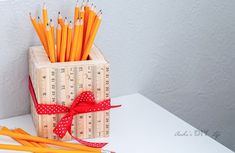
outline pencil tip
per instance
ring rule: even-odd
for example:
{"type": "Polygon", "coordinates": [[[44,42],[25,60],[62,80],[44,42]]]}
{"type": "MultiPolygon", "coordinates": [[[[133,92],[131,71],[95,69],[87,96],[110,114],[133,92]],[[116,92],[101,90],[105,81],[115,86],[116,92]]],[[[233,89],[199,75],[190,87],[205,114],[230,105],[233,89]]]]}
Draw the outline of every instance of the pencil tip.
{"type": "Polygon", "coordinates": [[[62,13],[60,12],[59,10],[58,14],[62,13]]]}
{"type": "Polygon", "coordinates": [[[29,14],[30,18],[32,14],[31,13],[30,11],[29,14]]]}

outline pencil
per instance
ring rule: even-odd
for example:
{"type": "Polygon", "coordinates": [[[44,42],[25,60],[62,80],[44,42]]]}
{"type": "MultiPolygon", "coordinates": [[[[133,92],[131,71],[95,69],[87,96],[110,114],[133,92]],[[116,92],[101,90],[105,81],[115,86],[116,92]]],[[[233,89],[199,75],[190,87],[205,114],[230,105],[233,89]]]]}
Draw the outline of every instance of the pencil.
{"type": "Polygon", "coordinates": [[[52,63],[56,62],[55,57],[55,50],[53,42],[52,32],[51,31],[51,27],[48,25],[47,24],[46,30],[47,40],[48,38],[47,43],[48,41],[49,55],[50,60],[52,63]]]}
{"type": "Polygon", "coordinates": [[[62,27],[62,31],[61,46],[60,50],[61,48],[60,53],[60,62],[64,62],[65,60],[66,45],[67,43],[67,37],[68,23],[66,17],[63,25],[62,27]]]}
{"type": "MultiPolygon", "coordinates": [[[[47,145],[43,143],[29,142],[31,144],[27,146],[31,146],[32,144],[32,146],[41,147],[47,148],[48,146],[47,145]]],[[[18,128],[11,131],[13,131],[13,132],[27,135],[31,135],[30,134],[23,130],[24,129],[18,128]]],[[[23,141],[25,140],[20,140],[23,141]]]]}
{"type": "Polygon", "coordinates": [[[62,16],[60,12],[58,12],[58,20],[57,18],[58,24],[60,24],[62,28],[64,22],[62,16]]]}
{"type": "Polygon", "coordinates": [[[39,23],[36,21],[36,18],[31,16],[31,12],[30,14],[30,19],[33,26],[40,40],[43,45],[44,48],[47,52],[47,47],[46,42],[44,38],[40,29],[39,23]]]}
{"type": "Polygon", "coordinates": [[[90,33],[92,26],[95,16],[95,12],[94,11],[95,7],[92,3],[91,7],[92,8],[87,11],[89,11],[88,16],[88,20],[87,18],[88,22],[87,20],[86,30],[84,42],[84,46],[86,46],[86,44],[90,35],[90,33]]]}
{"type": "MultiPolygon", "coordinates": [[[[93,148],[85,146],[79,145],[81,144],[76,144],[65,142],[63,142],[55,140],[48,139],[35,136],[26,135],[12,132],[10,131],[2,130],[3,126],[2,128],[1,126],[0,135],[3,135],[11,137],[15,139],[20,139],[29,141],[33,141],[36,142],[49,144],[58,146],[62,147],[66,147],[68,148],[81,150],[86,151],[96,152],[97,153],[101,151],[101,149],[99,148],[93,148]]],[[[36,152],[38,152],[37,150],[36,152]]]]}
{"type": "MultiPolygon", "coordinates": [[[[33,146],[35,145],[33,145],[29,142],[24,140],[18,139],[13,139],[23,145],[28,146],[34,147],[33,146]]],[[[7,127],[3,127],[2,130],[10,131],[7,127]]],[[[14,131],[12,131],[15,133],[18,133],[14,131]]]]}
{"type": "Polygon", "coordinates": [[[100,10],[100,12],[96,17],[94,23],[92,27],[91,34],[89,38],[86,46],[85,47],[84,52],[82,56],[82,59],[80,60],[87,60],[89,54],[94,41],[95,37],[97,33],[101,22],[101,17],[102,13],[100,10]]]}
{"type": "Polygon", "coordinates": [[[54,52],[55,61],[56,63],[56,59],[57,55],[56,56],[57,53],[55,47],[55,35],[54,31],[55,27],[54,29],[54,22],[53,24],[52,19],[50,19],[50,24],[52,39],[53,48],[54,52]]]}
{"type": "Polygon", "coordinates": [[[44,148],[32,146],[26,146],[12,145],[4,144],[0,144],[0,149],[7,150],[22,151],[30,152],[51,153],[90,153],[86,151],[74,150],[66,150],[58,149],[48,148],[44,148]]]}
{"type": "Polygon", "coordinates": [[[49,55],[48,51],[47,38],[46,37],[45,28],[43,22],[38,15],[38,21],[40,32],[42,36],[43,41],[45,45],[46,49],[45,49],[48,56],[49,56],[48,53],[49,55]]]}
{"type": "Polygon", "coordinates": [[[78,38],[77,47],[75,57],[75,61],[79,61],[81,57],[82,50],[83,36],[83,19],[80,19],[79,31],[78,38]]]}
{"type": "Polygon", "coordinates": [[[56,53],[57,57],[57,61],[61,60],[60,59],[60,54],[61,40],[61,26],[62,25],[58,24],[56,30],[56,45],[57,55],[56,53]]]}
{"type": "Polygon", "coordinates": [[[72,43],[71,51],[69,61],[74,61],[75,60],[75,56],[77,47],[78,38],[79,30],[80,20],[77,20],[75,24],[74,31],[74,35],[72,43]]]}
{"type": "Polygon", "coordinates": [[[85,36],[86,36],[87,24],[89,15],[89,11],[90,7],[89,4],[89,0],[87,0],[86,3],[84,1],[84,30],[83,34],[84,34],[83,38],[83,42],[84,44],[85,36]]]}
{"type": "Polygon", "coordinates": [[[72,30],[73,30],[72,26],[72,22],[70,21],[68,28],[67,42],[66,53],[66,61],[69,61],[69,58],[71,50],[72,36],[72,30]]]}
{"type": "Polygon", "coordinates": [[[78,1],[77,1],[74,12],[74,25],[76,21],[78,19],[80,10],[79,6],[78,1]]]}
{"type": "Polygon", "coordinates": [[[82,18],[83,24],[82,30],[83,28],[82,37],[81,51],[81,56],[83,54],[83,50],[84,44],[83,46],[84,34],[84,24],[85,16],[84,5],[81,6],[80,15],[81,20],[82,18]]]}
{"type": "Polygon", "coordinates": [[[46,5],[44,2],[42,11],[43,19],[43,23],[45,27],[47,26],[48,22],[48,14],[46,5]]]}

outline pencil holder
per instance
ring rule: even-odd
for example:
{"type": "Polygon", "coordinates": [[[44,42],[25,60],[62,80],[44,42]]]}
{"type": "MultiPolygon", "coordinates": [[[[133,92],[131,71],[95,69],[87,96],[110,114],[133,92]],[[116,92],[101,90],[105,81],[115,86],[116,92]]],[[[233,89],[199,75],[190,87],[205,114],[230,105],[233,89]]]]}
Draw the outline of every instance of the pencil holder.
{"type": "MultiPolygon", "coordinates": [[[[36,98],[39,104],[59,104],[65,106],[70,106],[77,95],[84,91],[92,91],[95,97],[96,101],[101,101],[109,98],[109,63],[105,59],[100,50],[94,45],[89,56],[89,60],[83,61],[56,63],[51,63],[48,58],[44,50],[41,46],[36,46],[29,49],[29,74],[36,98]]],[[[71,127],[71,134],[79,138],[90,138],[105,137],[109,136],[109,123],[110,119],[109,110],[93,112],[75,115],[71,127]]],[[[65,114],[57,114],[45,115],[38,114],[32,97],[30,98],[31,104],[31,112],[38,136],[53,139],[60,139],[57,135],[53,133],[53,130],[56,126],[58,122],[65,114]]],[[[67,133],[62,140],[70,140],[73,138],[67,133]]]]}

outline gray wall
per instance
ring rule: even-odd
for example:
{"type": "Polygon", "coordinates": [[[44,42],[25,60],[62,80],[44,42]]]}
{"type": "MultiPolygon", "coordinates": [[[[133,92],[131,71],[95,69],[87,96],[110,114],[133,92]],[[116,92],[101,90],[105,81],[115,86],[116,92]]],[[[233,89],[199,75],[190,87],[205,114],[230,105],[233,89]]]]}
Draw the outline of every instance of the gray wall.
{"type": "MultiPolygon", "coordinates": [[[[234,67],[235,63],[235,0],[183,0],[179,1],[165,0],[150,0],[146,1],[136,0],[114,0],[110,1],[104,0],[96,0],[97,8],[102,8],[104,12],[104,18],[96,42],[103,51],[111,63],[112,97],[136,92],[140,92],[154,101],[199,129],[205,130],[209,129],[208,135],[212,136],[216,132],[220,134],[217,140],[235,151],[235,135],[234,131],[235,127],[235,93],[235,71],[234,67]]],[[[21,1],[13,0],[0,1],[0,12],[1,16],[0,29],[0,109],[0,117],[3,118],[28,113],[29,109],[27,86],[27,50],[29,46],[39,44],[38,39],[34,32],[28,17],[28,12],[32,11],[33,14],[39,12],[40,5],[44,2],[40,0],[36,1],[28,0],[21,1]]],[[[62,0],[51,0],[47,2],[51,17],[55,18],[58,10],[62,10],[62,14],[72,14],[74,1],[62,0]]]]}

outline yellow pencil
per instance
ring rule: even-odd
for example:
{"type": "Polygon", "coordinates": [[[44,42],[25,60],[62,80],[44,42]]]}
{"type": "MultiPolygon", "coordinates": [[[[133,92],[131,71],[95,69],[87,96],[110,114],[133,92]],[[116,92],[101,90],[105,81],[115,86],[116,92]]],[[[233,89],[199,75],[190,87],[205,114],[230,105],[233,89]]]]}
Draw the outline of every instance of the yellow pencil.
{"type": "Polygon", "coordinates": [[[77,19],[78,19],[80,10],[78,2],[77,2],[75,7],[74,14],[74,25],[77,19]]]}
{"type": "Polygon", "coordinates": [[[67,150],[57,149],[49,148],[45,148],[30,146],[26,146],[12,145],[4,144],[0,144],[0,150],[6,150],[21,151],[31,152],[50,153],[90,153],[86,151],[74,150],[67,150]]]}
{"type": "Polygon", "coordinates": [[[83,36],[83,27],[84,23],[83,25],[83,19],[80,19],[79,31],[78,38],[77,47],[75,57],[75,61],[79,61],[81,57],[82,50],[83,36]]]}
{"type": "Polygon", "coordinates": [[[60,59],[60,54],[61,40],[61,26],[62,25],[58,24],[56,30],[56,45],[57,55],[56,53],[57,57],[57,61],[61,60],[60,59]]]}
{"type": "Polygon", "coordinates": [[[73,31],[72,26],[71,20],[68,27],[68,30],[67,40],[66,55],[66,61],[70,61],[69,60],[71,50],[72,36],[72,29],[73,31]]]}
{"type": "MultiPolygon", "coordinates": [[[[1,127],[0,134],[1,135],[3,135],[11,137],[15,139],[20,139],[29,141],[33,141],[36,142],[49,144],[58,146],[63,147],[65,147],[73,149],[81,150],[85,151],[89,151],[98,153],[102,151],[101,150],[100,148],[93,148],[76,144],[65,142],[63,142],[55,140],[48,139],[35,136],[32,136],[23,134],[15,133],[11,131],[7,131],[2,129],[4,127],[1,127]]],[[[35,152],[39,152],[37,151],[32,151],[35,152]]]]}
{"type": "Polygon", "coordinates": [[[42,11],[43,19],[43,23],[45,27],[47,26],[48,22],[48,14],[46,5],[44,2],[42,11]]]}
{"type": "Polygon", "coordinates": [[[89,11],[88,15],[88,19],[86,27],[86,32],[84,38],[85,36],[84,42],[84,46],[86,46],[86,44],[90,35],[90,33],[95,17],[95,6],[92,4],[90,9],[87,11],[89,11]]]}
{"type": "Polygon", "coordinates": [[[101,22],[101,17],[102,13],[100,10],[100,12],[95,19],[94,23],[91,30],[91,34],[85,47],[84,52],[82,56],[82,59],[80,60],[87,60],[89,54],[94,41],[95,37],[97,33],[101,22]]]}
{"type": "Polygon", "coordinates": [[[48,39],[47,42],[48,42],[49,54],[50,61],[53,63],[56,62],[55,55],[55,49],[54,45],[53,40],[51,29],[52,28],[48,25],[46,28],[46,32],[47,38],[48,39]]]}
{"type": "Polygon", "coordinates": [[[62,38],[61,43],[61,47],[60,50],[61,48],[60,53],[60,62],[64,62],[65,60],[66,45],[67,43],[67,37],[68,23],[66,18],[62,27],[62,36],[61,40],[62,38]]]}
{"type": "Polygon", "coordinates": [[[84,34],[83,38],[85,41],[86,32],[87,28],[87,24],[88,20],[90,7],[89,2],[89,0],[86,1],[88,2],[84,3],[83,2],[84,8],[84,30],[83,34],[84,34]]]}
{"type": "Polygon", "coordinates": [[[79,30],[80,20],[77,20],[75,24],[74,31],[74,35],[72,43],[71,51],[69,61],[74,61],[75,59],[76,52],[78,39],[79,30]]]}
{"type": "Polygon", "coordinates": [[[58,19],[57,20],[58,24],[62,25],[60,26],[62,27],[64,23],[63,18],[60,12],[58,12],[58,19]]]}

